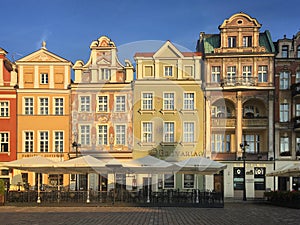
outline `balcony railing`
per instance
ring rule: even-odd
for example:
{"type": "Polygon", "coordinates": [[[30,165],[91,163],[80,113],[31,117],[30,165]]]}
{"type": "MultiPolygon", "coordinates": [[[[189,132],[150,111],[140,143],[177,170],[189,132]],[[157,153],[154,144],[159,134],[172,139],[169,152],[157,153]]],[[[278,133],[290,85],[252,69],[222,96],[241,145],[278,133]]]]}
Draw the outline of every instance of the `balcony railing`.
{"type": "Polygon", "coordinates": [[[242,121],[242,126],[245,127],[267,127],[268,125],[268,118],[262,117],[260,118],[249,118],[245,119],[245,117],[242,121]]]}
{"type": "Polygon", "coordinates": [[[240,77],[226,78],[221,81],[221,86],[227,87],[233,86],[231,87],[238,86],[256,86],[257,84],[257,77],[252,77],[252,76],[250,77],[240,77]]]}
{"type": "Polygon", "coordinates": [[[212,118],[211,122],[211,126],[214,127],[235,127],[236,125],[236,120],[235,118],[231,118],[215,117],[217,118],[212,118]]]}

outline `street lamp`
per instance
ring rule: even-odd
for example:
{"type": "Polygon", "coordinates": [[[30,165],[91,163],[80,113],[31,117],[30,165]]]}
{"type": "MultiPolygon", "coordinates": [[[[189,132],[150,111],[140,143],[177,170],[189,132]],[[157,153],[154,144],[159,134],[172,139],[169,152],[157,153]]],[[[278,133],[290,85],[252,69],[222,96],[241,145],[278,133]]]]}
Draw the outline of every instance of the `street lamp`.
{"type": "Polygon", "coordinates": [[[243,166],[244,170],[243,175],[243,201],[247,201],[246,194],[246,153],[245,155],[246,151],[246,147],[249,146],[245,140],[243,144],[242,142],[240,145],[241,150],[242,148],[242,152],[243,166]]]}
{"type": "MultiPolygon", "coordinates": [[[[76,159],[78,156],[78,149],[81,145],[81,144],[76,142],[75,140],[72,144],[72,148],[75,149],[76,155],[76,159]]],[[[75,190],[76,192],[78,188],[77,187],[77,174],[75,174],[75,190]]]]}

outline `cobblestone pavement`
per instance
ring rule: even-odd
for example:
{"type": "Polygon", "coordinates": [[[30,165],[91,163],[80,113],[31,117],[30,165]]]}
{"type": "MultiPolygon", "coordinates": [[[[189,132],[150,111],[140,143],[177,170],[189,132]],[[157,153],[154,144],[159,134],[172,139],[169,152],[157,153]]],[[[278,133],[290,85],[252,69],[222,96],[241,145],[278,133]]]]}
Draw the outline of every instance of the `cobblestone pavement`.
{"type": "Polygon", "coordinates": [[[285,225],[300,224],[300,210],[253,203],[226,203],[224,208],[197,208],[175,207],[43,207],[28,207],[6,206],[0,207],[0,225],[77,225],[81,224],[88,225],[92,224],[117,225],[168,225],[166,224],[175,225],[200,225],[204,224],[223,225],[251,225],[277,225],[275,224],[285,225]]]}

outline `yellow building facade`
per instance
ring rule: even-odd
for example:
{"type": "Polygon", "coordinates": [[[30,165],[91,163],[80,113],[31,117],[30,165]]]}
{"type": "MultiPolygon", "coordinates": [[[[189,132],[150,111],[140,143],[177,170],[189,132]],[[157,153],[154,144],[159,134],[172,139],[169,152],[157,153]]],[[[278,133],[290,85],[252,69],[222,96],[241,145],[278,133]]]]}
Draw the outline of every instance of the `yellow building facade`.
{"type": "MultiPolygon", "coordinates": [[[[63,161],[69,158],[68,155],[70,147],[70,124],[69,120],[70,116],[70,93],[71,71],[71,62],[47,50],[45,41],[40,49],[16,61],[18,72],[17,107],[18,120],[17,127],[17,160],[26,157],[41,156],[46,157],[54,161],[63,161]]],[[[14,171],[14,177],[12,180],[12,188],[15,186],[28,188],[28,185],[32,186],[37,184],[37,174],[20,171],[14,171]]],[[[69,175],[55,175],[43,174],[40,179],[41,184],[47,187],[55,186],[58,182],[62,185],[68,185],[69,175]]]]}

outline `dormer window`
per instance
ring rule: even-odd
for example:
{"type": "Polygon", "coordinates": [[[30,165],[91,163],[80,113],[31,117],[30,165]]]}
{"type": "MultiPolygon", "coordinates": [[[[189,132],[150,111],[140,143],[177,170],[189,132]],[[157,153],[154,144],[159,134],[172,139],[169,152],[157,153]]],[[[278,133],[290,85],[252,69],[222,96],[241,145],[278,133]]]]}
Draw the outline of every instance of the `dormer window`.
{"type": "Polygon", "coordinates": [[[101,68],[101,80],[110,80],[111,74],[111,70],[107,68],[103,68],[102,70],[101,68]]]}
{"type": "Polygon", "coordinates": [[[229,48],[233,48],[236,47],[236,37],[234,36],[229,36],[228,39],[228,46],[229,48]]]}
{"type": "Polygon", "coordinates": [[[282,48],[281,54],[282,58],[288,58],[288,45],[283,45],[282,48]]]}
{"type": "Polygon", "coordinates": [[[164,76],[167,77],[172,77],[173,75],[173,73],[172,66],[165,66],[164,69],[164,76]]]}
{"type": "Polygon", "coordinates": [[[244,36],[243,39],[243,47],[252,47],[252,36],[244,36]]]}

